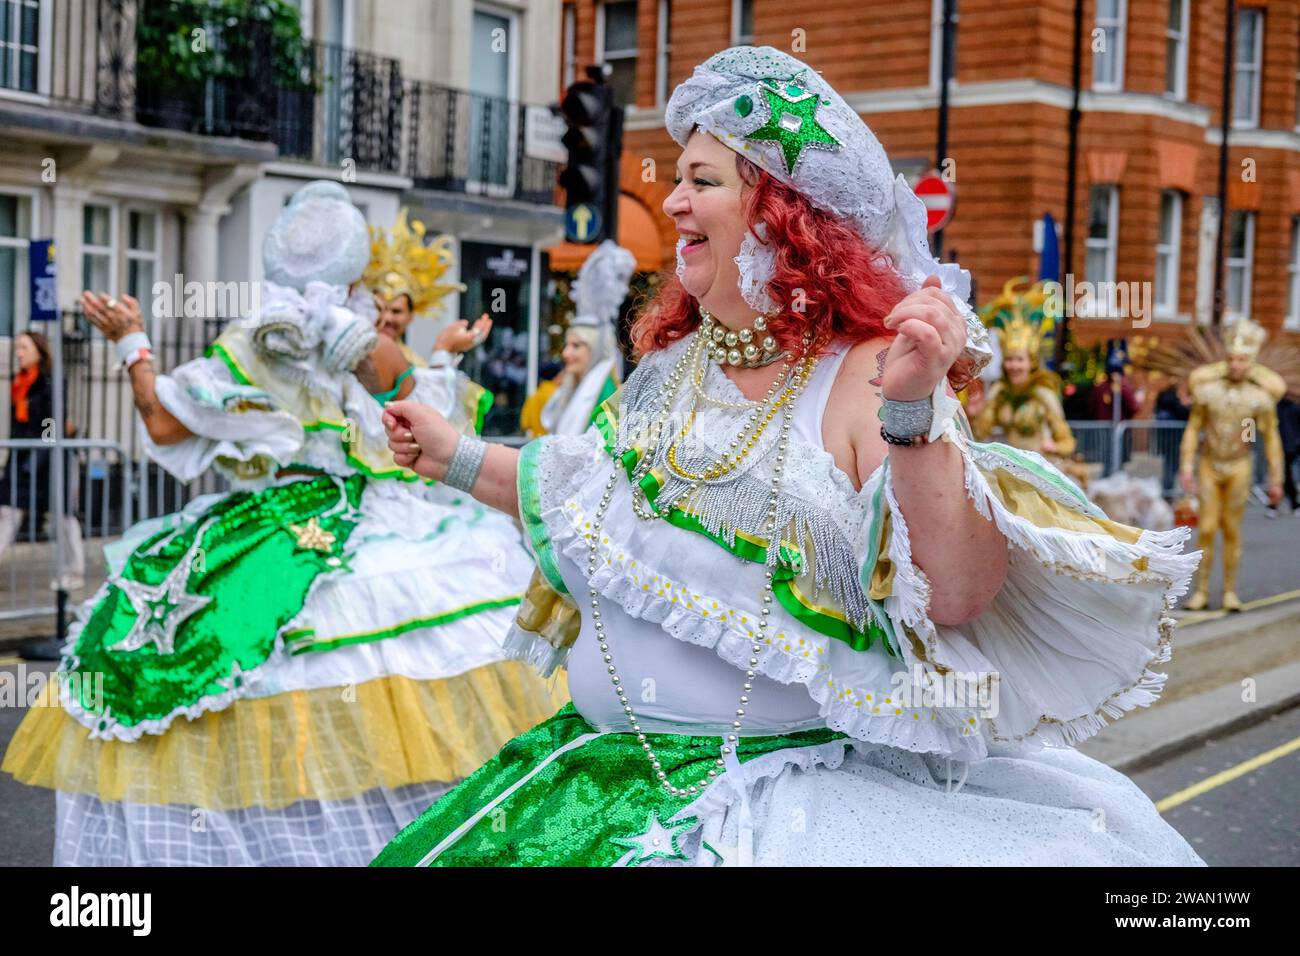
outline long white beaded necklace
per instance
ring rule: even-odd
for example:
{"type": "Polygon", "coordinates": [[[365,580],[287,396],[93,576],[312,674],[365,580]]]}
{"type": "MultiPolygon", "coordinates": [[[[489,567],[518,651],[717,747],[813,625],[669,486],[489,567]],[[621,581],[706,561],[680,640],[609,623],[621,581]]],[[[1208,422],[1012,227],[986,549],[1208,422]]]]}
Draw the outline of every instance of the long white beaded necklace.
{"type": "MultiPolygon", "coordinates": [[[[593,622],[601,654],[617,697],[658,781],[674,797],[695,796],[713,781],[736,745],[748,703],[768,626],[774,591],[774,571],[765,568],[765,581],[760,604],[759,632],[753,635],[745,678],[730,732],[723,736],[720,755],[706,774],[695,783],[680,788],[671,782],[647,738],[625,692],[605,634],[598,590],[588,586],[593,622]]],[[[771,488],[764,526],[769,542],[775,533],[780,484],[785,461],[794,406],[816,364],[814,358],[804,364],[790,386],[792,391],[785,404],[776,451],[771,488]]],[[[614,464],[592,524],[588,546],[587,578],[589,583],[596,570],[598,542],[620,469],[623,449],[617,449],[614,464]]],[[[655,435],[661,434],[685,370],[696,361],[707,341],[700,336],[671,372],[655,435]]],[[[644,519],[661,517],[652,510],[644,515],[636,503],[637,481],[632,481],[634,510],[644,519]]],[[[757,411],[742,432],[743,437],[757,419],[757,411]]],[[[774,384],[764,405],[777,392],[774,384]]],[[[786,373],[777,377],[778,384],[790,370],[787,365],[786,373]]],[[[732,449],[738,447],[738,439],[731,442],[732,449]]]]}

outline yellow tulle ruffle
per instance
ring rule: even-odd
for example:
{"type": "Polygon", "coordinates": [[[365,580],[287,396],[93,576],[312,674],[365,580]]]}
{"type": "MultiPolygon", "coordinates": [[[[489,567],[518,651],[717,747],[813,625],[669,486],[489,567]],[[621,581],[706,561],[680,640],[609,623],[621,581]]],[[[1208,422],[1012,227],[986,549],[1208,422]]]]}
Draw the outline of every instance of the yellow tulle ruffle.
{"type": "Polygon", "coordinates": [[[90,739],[89,731],[46,696],[24,717],[0,767],[23,783],[67,791],[97,794],[101,800],[154,804],[183,804],[223,810],[254,806],[281,808],[302,799],[343,800],[377,787],[393,788],[413,783],[456,780],[476,770],[513,737],[550,716],[569,699],[565,680],[543,681],[522,663],[507,660],[446,679],[424,681],[391,675],[354,686],[290,692],[264,698],[246,699],[192,721],[177,720],[164,735],[146,735],[133,742],[90,739]]]}

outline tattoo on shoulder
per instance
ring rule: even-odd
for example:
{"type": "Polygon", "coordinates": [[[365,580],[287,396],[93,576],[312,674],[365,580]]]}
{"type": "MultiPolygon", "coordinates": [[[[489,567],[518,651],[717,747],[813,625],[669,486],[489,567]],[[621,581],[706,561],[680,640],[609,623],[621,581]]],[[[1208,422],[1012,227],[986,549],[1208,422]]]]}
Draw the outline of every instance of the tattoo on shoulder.
{"type": "MultiPolygon", "coordinates": [[[[884,367],[888,353],[888,348],[877,351],[876,358],[876,375],[870,380],[868,384],[875,387],[878,391],[883,382],[884,367]]],[[[879,395],[879,390],[876,394],[879,395]]]]}

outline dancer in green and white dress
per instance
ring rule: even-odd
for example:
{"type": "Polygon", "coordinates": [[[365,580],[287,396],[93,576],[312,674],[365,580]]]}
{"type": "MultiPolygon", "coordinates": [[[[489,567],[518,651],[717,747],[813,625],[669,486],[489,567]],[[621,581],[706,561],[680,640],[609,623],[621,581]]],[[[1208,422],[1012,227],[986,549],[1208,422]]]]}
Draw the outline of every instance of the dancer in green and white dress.
{"type": "Polygon", "coordinates": [[[116,345],[129,370],[150,456],[183,481],[215,468],[236,490],[197,499],[179,513],[138,525],[109,553],[110,578],[76,614],[50,705],[31,709],[5,756],[4,769],[25,782],[58,790],[56,864],[238,865],[363,864],[434,798],[489,758],[503,742],[555,710],[565,695],[504,655],[503,640],[532,569],[515,523],[464,495],[398,466],[384,443],[380,402],[398,394],[439,407],[459,429],[474,433],[475,408],[462,401],[464,378],[450,368],[411,371],[393,341],[376,336],[369,290],[352,288],[371,254],[366,224],[340,185],[321,181],[300,189],[276,222],[263,246],[267,278],[257,312],[232,325],[203,356],[155,377],[136,302],[84,295],[86,314],[116,345]]]}
{"type": "Polygon", "coordinates": [[[545,671],[566,666],[574,703],[519,737],[401,833],[374,862],[381,865],[1197,865],[1203,862],[1132,781],[1072,747],[1161,692],[1174,622],[1169,614],[1198,560],[1181,552],[1186,531],[1153,533],[1113,523],[1041,455],[972,440],[954,394],[987,361],[987,334],[968,306],[969,274],[928,254],[924,209],[855,111],[810,67],[773,48],[738,47],[713,56],[674,92],[665,116],[680,147],[676,188],[663,204],[681,234],[679,271],[633,329],[643,360],[584,435],[541,437],[517,453],[464,436],[415,400],[392,403],[384,415],[395,460],[523,518],[538,572],[511,639],[511,650],[545,671]]]}

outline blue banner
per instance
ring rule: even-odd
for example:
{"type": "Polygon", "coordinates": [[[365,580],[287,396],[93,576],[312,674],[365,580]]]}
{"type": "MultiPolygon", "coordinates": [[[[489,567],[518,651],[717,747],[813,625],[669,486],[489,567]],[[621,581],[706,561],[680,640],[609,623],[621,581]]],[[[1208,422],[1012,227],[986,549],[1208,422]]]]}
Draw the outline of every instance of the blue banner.
{"type": "Polygon", "coordinates": [[[31,240],[29,246],[29,268],[31,295],[30,322],[51,322],[58,320],[57,290],[55,260],[55,248],[52,240],[31,240]]]}

